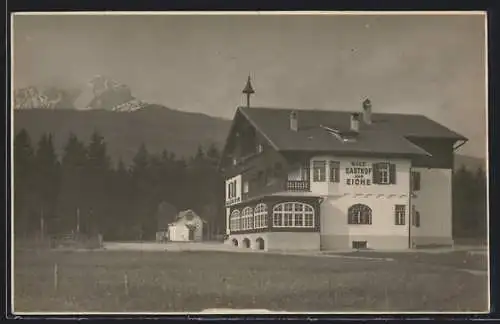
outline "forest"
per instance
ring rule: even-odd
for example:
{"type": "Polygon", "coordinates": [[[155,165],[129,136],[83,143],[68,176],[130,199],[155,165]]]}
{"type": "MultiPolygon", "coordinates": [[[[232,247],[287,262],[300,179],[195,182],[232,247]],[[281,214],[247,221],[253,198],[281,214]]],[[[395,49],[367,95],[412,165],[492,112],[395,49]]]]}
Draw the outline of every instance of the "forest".
{"type": "MultiPolygon", "coordinates": [[[[26,130],[22,129],[14,137],[14,167],[14,229],[16,237],[33,237],[40,234],[42,219],[47,235],[72,232],[79,224],[79,230],[90,235],[101,233],[105,240],[154,240],[159,220],[163,217],[161,205],[166,203],[178,211],[192,209],[207,221],[211,237],[225,232],[224,201],[224,178],[217,168],[221,153],[215,145],[205,147],[199,146],[196,154],[188,159],[178,157],[167,149],[158,154],[151,153],[144,143],[138,148],[131,163],[126,165],[120,158],[117,162],[111,160],[105,138],[95,131],[86,142],[73,134],[69,135],[61,155],[57,156],[51,133],[44,133],[35,143],[26,130]]],[[[463,166],[454,171],[453,182],[453,232],[455,238],[485,238],[487,215],[486,175],[484,169],[470,170],[463,166]]]]}
{"type": "Polygon", "coordinates": [[[51,235],[71,232],[79,225],[79,231],[90,235],[101,234],[105,240],[154,240],[162,210],[161,203],[167,203],[178,211],[192,209],[207,221],[212,235],[225,232],[225,224],[223,200],[224,194],[224,181],[217,168],[220,153],[214,144],[206,148],[199,147],[196,155],[188,159],[178,158],[172,153],[165,150],[159,154],[151,154],[144,144],[139,147],[130,165],[126,165],[123,161],[112,162],[108,154],[105,139],[97,132],[93,132],[87,144],[71,133],[60,157],[55,153],[52,134],[43,134],[35,144],[25,129],[18,132],[14,140],[14,229],[16,237],[32,237],[40,233],[42,218],[46,234],[51,235]]]}

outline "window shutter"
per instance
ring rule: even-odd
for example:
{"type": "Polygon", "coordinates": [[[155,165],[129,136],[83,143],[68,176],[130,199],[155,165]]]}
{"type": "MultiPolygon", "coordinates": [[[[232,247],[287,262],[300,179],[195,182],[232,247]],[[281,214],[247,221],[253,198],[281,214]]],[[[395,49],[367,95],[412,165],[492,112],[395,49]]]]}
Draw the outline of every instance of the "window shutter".
{"type": "Polygon", "coordinates": [[[420,181],[421,175],[420,177],[420,172],[414,172],[413,175],[413,190],[415,191],[419,191],[420,189],[420,181]]]}
{"type": "Polygon", "coordinates": [[[376,184],[380,184],[379,163],[374,163],[372,166],[372,170],[373,174],[372,175],[373,179],[373,183],[376,184]]]}
{"type": "Polygon", "coordinates": [[[390,165],[389,163],[389,183],[391,184],[395,184],[396,182],[396,165],[391,163],[390,165]]]}

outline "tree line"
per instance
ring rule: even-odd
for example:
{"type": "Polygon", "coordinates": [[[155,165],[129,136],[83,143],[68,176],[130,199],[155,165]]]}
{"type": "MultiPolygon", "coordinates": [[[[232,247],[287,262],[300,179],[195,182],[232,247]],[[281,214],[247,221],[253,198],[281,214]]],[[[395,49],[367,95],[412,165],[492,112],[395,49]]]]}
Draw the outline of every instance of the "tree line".
{"type": "MultiPolygon", "coordinates": [[[[60,157],[55,153],[52,134],[43,134],[35,144],[25,129],[16,134],[14,141],[14,228],[16,237],[28,237],[40,232],[42,218],[47,234],[67,233],[78,228],[83,233],[93,234],[100,233],[107,240],[120,240],[153,239],[158,228],[159,206],[166,202],[177,210],[192,209],[207,221],[212,234],[224,234],[225,222],[223,201],[224,193],[224,180],[217,167],[220,156],[219,150],[213,145],[206,148],[199,147],[195,155],[185,160],[166,150],[158,154],[149,153],[145,144],[139,147],[130,165],[126,165],[121,159],[114,164],[108,155],[106,141],[98,132],[94,132],[87,144],[71,133],[60,157]]],[[[487,203],[485,171],[480,168],[474,171],[462,167],[453,174],[453,233],[455,237],[486,237],[487,203]]]]}
{"type": "Polygon", "coordinates": [[[452,186],[453,218],[453,233],[454,237],[463,238],[478,238],[485,239],[487,235],[487,179],[485,170],[480,167],[475,170],[469,170],[462,165],[459,169],[454,172],[452,186]]]}
{"type": "Polygon", "coordinates": [[[14,141],[14,206],[14,229],[16,237],[29,237],[40,233],[43,226],[47,235],[66,233],[79,229],[81,233],[92,235],[99,233],[107,240],[121,240],[154,239],[160,215],[159,206],[164,202],[178,210],[192,209],[207,221],[211,234],[223,233],[225,229],[223,198],[224,194],[224,181],[217,168],[220,153],[214,144],[205,149],[200,146],[195,155],[187,159],[178,157],[173,153],[166,150],[158,154],[150,153],[144,144],[139,147],[130,165],[127,165],[120,159],[114,164],[108,154],[105,140],[97,131],[92,134],[88,144],[70,133],[60,158],[55,152],[52,134],[43,134],[34,144],[27,131],[23,129],[16,134],[14,141]]]}

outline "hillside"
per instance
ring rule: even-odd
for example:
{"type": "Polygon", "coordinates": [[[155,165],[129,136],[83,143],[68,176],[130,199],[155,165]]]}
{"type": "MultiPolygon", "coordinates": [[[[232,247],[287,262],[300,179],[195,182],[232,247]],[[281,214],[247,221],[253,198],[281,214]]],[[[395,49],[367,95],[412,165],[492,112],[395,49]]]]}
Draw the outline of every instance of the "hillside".
{"type": "Polygon", "coordinates": [[[76,134],[78,138],[87,142],[95,129],[104,136],[108,146],[108,152],[114,161],[121,157],[126,162],[130,162],[141,143],[145,143],[150,152],[161,152],[164,148],[178,156],[190,156],[195,153],[199,144],[206,146],[213,143],[221,147],[229,130],[230,121],[201,114],[183,112],[156,105],[147,105],[143,109],[127,112],[118,112],[102,110],[70,110],[25,109],[14,111],[14,132],[16,133],[24,128],[28,131],[33,141],[37,141],[42,133],[49,132],[54,135],[54,141],[57,152],[61,153],[70,133],[76,134]]]}
{"type": "MultiPolygon", "coordinates": [[[[196,151],[198,144],[207,145],[214,143],[221,149],[230,126],[230,121],[201,114],[183,112],[156,105],[148,105],[141,109],[125,113],[102,110],[71,110],[23,109],[14,111],[14,133],[25,127],[35,142],[43,132],[52,132],[55,137],[55,144],[60,154],[70,132],[74,133],[81,139],[87,141],[94,130],[98,130],[106,139],[110,155],[115,161],[120,157],[126,162],[130,161],[143,141],[150,152],[161,152],[164,148],[180,156],[190,156],[196,151]]],[[[474,170],[481,166],[485,168],[485,159],[470,156],[457,154],[455,158],[455,170],[463,164],[469,169],[474,170]]]]}

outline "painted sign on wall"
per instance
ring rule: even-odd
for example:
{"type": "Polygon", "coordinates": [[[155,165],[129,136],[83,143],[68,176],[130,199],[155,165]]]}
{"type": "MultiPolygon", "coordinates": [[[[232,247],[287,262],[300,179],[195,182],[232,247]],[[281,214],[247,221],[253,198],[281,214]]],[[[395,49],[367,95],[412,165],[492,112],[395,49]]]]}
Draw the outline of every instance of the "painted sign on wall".
{"type": "Polygon", "coordinates": [[[372,184],[372,164],[361,161],[352,161],[345,169],[345,174],[344,178],[346,181],[346,185],[352,186],[355,185],[361,185],[368,186],[372,184]]]}
{"type": "Polygon", "coordinates": [[[226,206],[241,202],[242,186],[241,175],[226,180],[226,206]]]}

